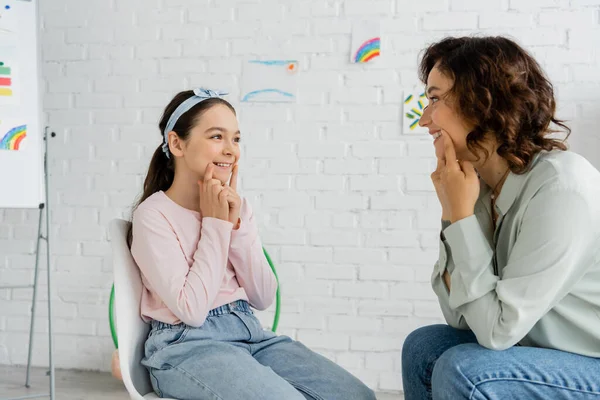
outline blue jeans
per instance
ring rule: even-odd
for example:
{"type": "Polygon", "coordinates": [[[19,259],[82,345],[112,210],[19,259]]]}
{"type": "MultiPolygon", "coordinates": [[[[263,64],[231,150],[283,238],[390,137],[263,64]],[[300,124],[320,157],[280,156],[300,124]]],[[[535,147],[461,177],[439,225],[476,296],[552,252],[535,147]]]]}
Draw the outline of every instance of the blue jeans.
{"type": "Polygon", "coordinates": [[[375,400],[375,394],[358,379],[331,361],[286,336],[278,336],[272,332],[264,330],[246,301],[238,301],[212,310],[203,325],[197,329],[184,324],[172,325],[154,321],[145,346],[145,358],[141,361],[149,371],[152,384],[157,395],[183,400],[201,400],[208,399],[223,400],[238,399],[285,400],[375,400]]]}
{"type": "Polygon", "coordinates": [[[577,400],[591,399],[600,400],[600,359],[549,349],[516,346],[503,351],[490,350],[479,345],[472,331],[459,330],[446,325],[434,325],[417,329],[408,336],[403,346],[402,355],[402,371],[405,400],[445,399],[454,400],[464,399],[489,400],[503,399],[552,400],[570,399],[577,400]]]}

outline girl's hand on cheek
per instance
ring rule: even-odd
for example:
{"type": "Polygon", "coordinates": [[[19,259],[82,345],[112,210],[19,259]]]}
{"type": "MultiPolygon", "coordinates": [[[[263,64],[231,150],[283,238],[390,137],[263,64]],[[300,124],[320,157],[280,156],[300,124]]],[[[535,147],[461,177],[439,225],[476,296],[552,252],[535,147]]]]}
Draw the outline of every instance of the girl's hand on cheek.
{"type": "Polygon", "coordinates": [[[214,167],[212,163],[209,163],[206,169],[204,179],[203,181],[199,181],[200,209],[202,217],[210,217],[228,221],[229,219],[229,205],[227,199],[227,193],[224,189],[224,187],[219,179],[213,179],[213,175],[214,167]]]}

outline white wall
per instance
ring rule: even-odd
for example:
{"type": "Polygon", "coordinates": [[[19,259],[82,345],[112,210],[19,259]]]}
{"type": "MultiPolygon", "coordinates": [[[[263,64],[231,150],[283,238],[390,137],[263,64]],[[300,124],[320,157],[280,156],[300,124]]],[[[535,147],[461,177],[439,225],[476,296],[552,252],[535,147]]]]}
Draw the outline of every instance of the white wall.
{"type": "MultiPolygon", "coordinates": [[[[559,97],[559,117],[572,120],[572,145],[600,168],[600,144],[597,132],[600,109],[599,0],[368,0],[261,1],[151,0],[42,1],[44,100],[48,123],[59,135],[51,144],[51,185],[57,367],[107,370],[112,349],[107,320],[107,304],[112,277],[106,224],[113,218],[126,215],[140,189],[149,157],[161,140],[156,125],[162,108],[176,91],[202,85],[229,90],[236,106],[243,60],[258,58],[298,58],[301,64],[299,98],[295,105],[245,105],[238,108],[244,132],[243,194],[251,199],[260,218],[262,238],[278,266],[284,299],[281,330],[353,371],[375,389],[400,390],[400,351],[404,337],[416,327],[442,320],[428,281],[437,252],[439,208],[428,177],[435,162],[429,137],[401,133],[401,90],[416,84],[417,53],[428,43],[447,35],[511,34],[538,57],[555,84],[559,97]],[[351,24],[361,18],[383,20],[383,56],[373,65],[363,66],[348,64],[351,24]]],[[[32,277],[36,211],[0,210],[0,283],[17,283],[32,277]]],[[[23,364],[26,358],[28,291],[0,292],[0,364],[23,364]]],[[[47,362],[45,350],[34,358],[38,365],[47,362]]],[[[42,333],[37,336],[36,349],[46,349],[42,333]]],[[[37,327],[43,333],[44,320],[40,317],[37,327]]],[[[260,316],[268,324],[273,313],[260,316]]]]}

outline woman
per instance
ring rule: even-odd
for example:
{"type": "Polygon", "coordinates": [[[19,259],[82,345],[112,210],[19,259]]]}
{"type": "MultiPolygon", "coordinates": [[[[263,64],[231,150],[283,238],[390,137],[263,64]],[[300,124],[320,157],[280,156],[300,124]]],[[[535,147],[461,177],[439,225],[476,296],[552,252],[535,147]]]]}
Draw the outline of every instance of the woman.
{"type": "Polygon", "coordinates": [[[421,122],[433,137],[438,164],[432,178],[442,209],[442,228],[439,259],[434,268],[432,284],[448,324],[423,327],[410,334],[404,343],[402,359],[403,382],[406,399],[600,399],[600,246],[600,173],[583,158],[567,150],[563,142],[548,135],[555,132],[550,125],[570,131],[562,122],[556,119],[553,88],[534,59],[514,42],[502,37],[448,38],[428,47],[420,64],[421,79],[426,85],[429,104],[421,122]]]}

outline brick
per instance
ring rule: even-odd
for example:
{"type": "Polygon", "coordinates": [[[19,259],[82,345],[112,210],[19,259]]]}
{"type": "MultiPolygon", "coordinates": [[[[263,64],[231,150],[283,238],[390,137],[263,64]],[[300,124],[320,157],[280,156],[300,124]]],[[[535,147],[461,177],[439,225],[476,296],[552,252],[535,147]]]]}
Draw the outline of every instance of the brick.
{"type": "MultiPolygon", "coordinates": [[[[280,283],[282,286],[282,292],[285,291],[286,295],[293,299],[301,299],[308,302],[312,298],[325,298],[330,299],[332,291],[332,283],[320,280],[301,280],[296,277],[287,284],[288,281],[281,279],[280,283]]],[[[312,309],[315,312],[322,312],[324,311],[312,309]]]]}
{"type": "Polygon", "coordinates": [[[426,208],[427,204],[427,197],[411,195],[410,196],[394,193],[371,197],[371,209],[376,210],[422,210],[426,208]]]}
{"type": "Polygon", "coordinates": [[[443,11],[448,10],[448,0],[429,0],[417,2],[414,2],[410,0],[396,0],[396,9],[400,12],[404,12],[408,10],[415,12],[422,12],[443,11]]]}
{"type": "Polygon", "coordinates": [[[367,209],[367,198],[361,194],[322,194],[316,198],[316,208],[319,209],[346,210],[352,210],[367,209]]]}
{"type": "Polygon", "coordinates": [[[325,317],[321,315],[311,314],[292,314],[288,313],[285,317],[281,319],[280,326],[283,328],[306,329],[322,330],[325,329],[325,317]]]}
{"type": "Polygon", "coordinates": [[[112,63],[111,63],[113,75],[122,76],[124,75],[129,77],[133,75],[139,78],[144,77],[157,75],[158,71],[158,60],[118,60],[112,63]]]}
{"type": "Polygon", "coordinates": [[[81,77],[100,77],[104,76],[109,75],[111,66],[108,62],[100,60],[95,60],[91,61],[74,61],[66,62],[66,72],[68,76],[81,77]]]}
{"type": "Polygon", "coordinates": [[[540,26],[574,28],[584,29],[585,28],[590,28],[597,24],[597,10],[586,9],[576,11],[554,10],[541,11],[538,16],[540,26]]]}
{"type": "Polygon", "coordinates": [[[380,247],[410,247],[408,248],[418,247],[419,243],[415,232],[407,231],[382,231],[378,232],[367,233],[365,242],[366,246],[375,248],[380,247]]]}
{"type": "Polygon", "coordinates": [[[340,175],[364,175],[374,173],[375,169],[375,162],[371,159],[359,159],[345,158],[347,159],[333,160],[324,160],[324,170],[326,174],[340,175]]]}
{"type": "Polygon", "coordinates": [[[352,248],[335,248],[334,261],[337,263],[364,264],[374,264],[383,262],[386,258],[386,251],[382,249],[353,248],[352,248]]]}
{"type": "Polygon", "coordinates": [[[476,0],[450,0],[450,10],[453,11],[498,11],[504,9],[504,0],[493,0],[485,2],[480,2],[476,0]]]}
{"type": "Polygon", "coordinates": [[[373,315],[406,316],[412,316],[414,307],[412,301],[408,300],[404,301],[396,300],[392,301],[388,300],[360,300],[358,307],[358,315],[373,315]]]}
{"type": "Polygon", "coordinates": [[[278,222],[280,226],[287,228],[298,228],[304,226],[304,216],[298,212],[294,211],[281,210],[278,214],[278,222]]]}
{"type": "Polygon", "coordinates": [[[337,280],[352,280],[356,278],[356,267],[351,265],[318,264],[311,264],[305,266],[305,273],[308,278],[314,279],[337,280]]]}
{"type": "Polygon", "coordinates": [[[236,19],[243,21],[263,21],[267,15],[269,20],[279,20],[283,17],[284,9],[283,5],[276,5],[272,3],[264,4],[247,4],[241,3],[236,5],[235,9],[236,19]]]}
{"type": "Polygon", "coordinates": [[[143,43],[137,46],[135,50],[136,59],[152,59],[171,58],[175,58],[181,56],[182,50],[180,44],[175,42],[169,41],[157,41],[155,42],[143,43]]]}
{"type": "Polygon", "coordinates": [[[328,317],[328,327],[333,332],[375,332],[379,331],[382,325],[382,321],[379,319],[371,317],[351,316],[332,316],[328,317]]]}
{"type": "Polygon", "coordinates": [[[400,358],[400,355],[397,351],[392,353],[370,353],[366,354],[365,361],[365,365],[367,369],[379,371],[390,371],[394,369],[395,360],[400,358]]]}
{"type": "Polygon", "coordinates": [[[363,353],[347,352],[337,354],[336,358],[336,362],[341,366],[346,369],[350,368],[354,368],[359,369],[364,368],[365,360],[365,354],[363,353]]]}
{"type": "Polygon", "coordinates": [[[193,3],[186,2],[184,6],[188,7],[187,13],[187,17],[188,21],[196,23],[197,22],[202,22],[229,21],[233,20],[234,13],[234,9],[230,7],[207,7],[204,5],[196,8],[193,3]]]}
{"type": "Polygon", "coordinates": [[[521,28],[533,26],[534,20],[534,14],[510,11],[508,12],[484,12],[479,15],[479,25],[481,29],[494,28],[521,28]]]}
{"type": "Polygon", "coordinates": [[[78,108],[118,108],[122,106],[123,102],[122,97],[119,95],[111,93],[87,93],[75,95],[75,106],[78,108]]]}
{"type": "Polygon", "coordinates": [[[326,262],[332,260],[333,250],[327,247],[301,246],[284,246],[282,249],[282,260],[296,262],[326,262]]]}
{"type": "Polygon", "coordinates": [[[380,15],[387,16],[391,14],[392,10],[393,2],[389,0],[373,0],[366,2],[359,0],[346,0],[343,5],[344,14],[348,16],[365,16],[380,15]]]}
{"type": "Polygon", "coordinates": [[[402,372],[396,372],[384,371],[380,374],[379,389],[386,391],[399,391],[403,390],[402,381],[402,372]]]}
{"type": "Polygon", "coordinates": [[[71,28],[66,30],[66,43],[80,44],[103,43],[112,43],[114,39],[113,38],[113,29],[109,27],[99,28],[101,27],[97,27],[93,29],[85,28],[71,28]]]}
{"type": "Polygon", "coordinates": [[[307,244],[306,235],[306,231],[299,229],[293,229],[289,227],[284,228],[286,229],[270,229],[265,231],[261,234],[261,238],[264,243],[282,245],[303,245],[307,244]]]}
{"type": "Polygon", "coordinates": [[[358,245],[360,241],[360,236],[359,232],[354,231],[343,231],[339,230],[335,231],[327,231],[319,230],[319,232],[315,232],[310,234],[310,244],[317,246],[351,246],[358,245]]]}
{"type": "Polygon", "coordinates": [[[349,348],[350,338],[346,335],[334,334],[316,331],[301,329],[298,333],[298,340],[311,348],[319,349],[338,350],[346,350],[349,348]]]}
{"type": "Polygon", "coordinates": [[[355,191],[392,191],[398,189],[398,179],[395,177],[380,176],[374,175],[367,176],[350,176],[350,190],[355,191]]]}
{"type": "Polygon", "coordinates": [[[49,44],[44,46],[42,50],[42,56],[44,61],[80,61],[85,59],[85,50],[84,46],[80,45],[68,44],[49,44]]]}
{"type": "Polygon", "coordinates": [[[434,14],[428,14],[426,18],[423,21],[423,29],[426,30],[438,31],[453,30],[462,30],[477,29],[478,17],[477,13],[471,12],[444,12],[446,13],[434,14]]]}
{"type": "Polygon", "coordinates": [[[568,0],[533,0],[525,2],[517,0],[509,0],[509,9],[522,10],[538,10],[541,8],[559,8],[564,5],[568,5],[568,0]]]}
{"type": "Polygon", "coordinates": [[[381,266],[373,265],[359,266],[359,279],[362,281],[376,280],[377,281],[407,281],[409,282],[414,280],[414,271],[411,267],[391,265],[381,266]]]}
{"type": "Polygon", "coordinates": [[[343,143],[339,143],[319,142],[312,143],[301,143],[298,148],[298,153],[299,157],[304,158],[343,158],[345,154],[345,147],[343,143]]]}
{"type": "Polygon", "coordinates": [[[404,143],[400,142],[392,142],[384,141],[379,143],[374,143],[370,142],[364,143],[355,143],[352,147],[352,154],[358,158],[366,158],[370,157],[385,158],[399,158],[404,156],[406,152],[404,143]]]}
{"type": "Polygon", "coordinates": [[[380,335],[376,336],[361,336],[355,335],[351,337],[350,349],[353,351],[367,351],[384,352],[401,350],[402,344],[400,340],[396,337],[392,337],[380,335]]]}
{"type": "Polygon", "coordinates": [[[397,299],[426,300],[435,299],[435,295],[431,289],[430,285],[426,283],[408,282],[401,282],[390,285],[390,297],[393,299],[397,299]]]}
{"type": "Polygon", "coordinates": [[[331,91],[331,101],[335,103],[344,104],[354,104],[367,105],[377,103],[378,99],[378,89],[374,87],[368,88],[347,88],[343,87],[341,88],[337,88],[331,91]]]}
{"type": "Polygon", "coordinates": [[[387,285],[380,283],[336,283],[334,286],[334,296],[337,297],[364,299],[376,299],[385,298],[387,294],[387,285]]]}

